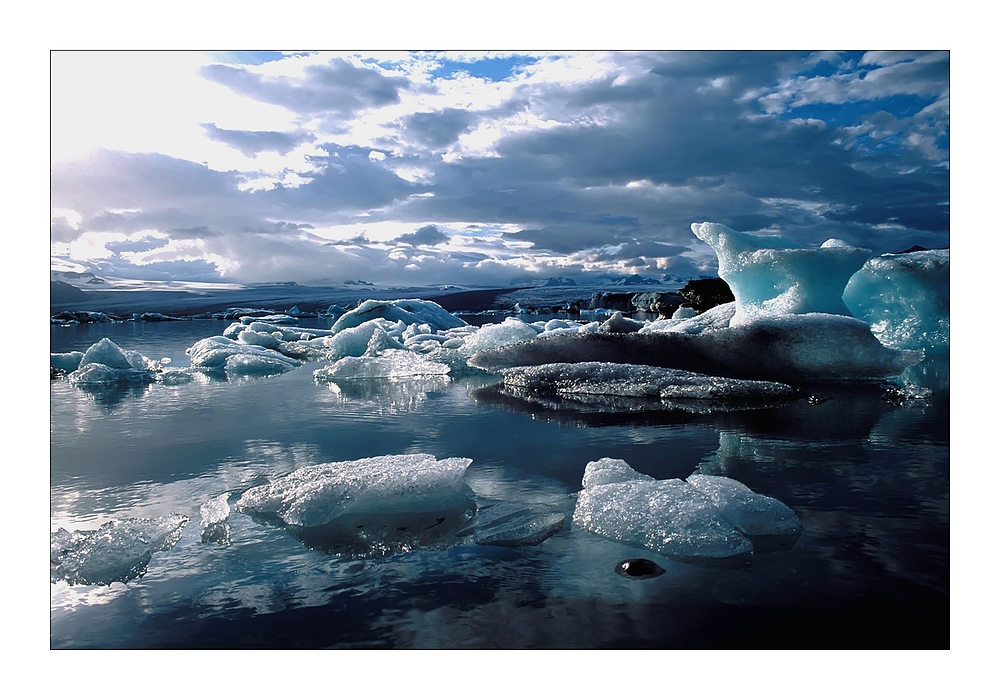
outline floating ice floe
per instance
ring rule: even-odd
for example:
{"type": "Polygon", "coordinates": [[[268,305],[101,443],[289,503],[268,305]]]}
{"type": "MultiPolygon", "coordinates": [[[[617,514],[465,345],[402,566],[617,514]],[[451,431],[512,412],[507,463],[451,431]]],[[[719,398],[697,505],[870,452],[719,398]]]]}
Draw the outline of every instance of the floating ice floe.
{"type": "Polygon", "coordinates": [[[301,365],[300,361],[286,356],[275,350],[254,345],[249,345],[220,336],[214,336],[200,340],[185,351],[191,358],[191,368],[213,371],[224,371],[228,374],[270,374],[283,372],[301,365]]]}
{"type": "Polygon", "coordinates": [[[648,400],[647,410],[658,408],[700,413],[779,405],[795,398],[797,391],[786,384],[763,381],[731,379],[678,370],[639,365],[601,362],[561,363],[500,369],[506,387],[517,387],[540,394],[553,394],[584,402],[601,403],[605,397],[623,397],[648,400]]]}
{"type": "Polygon", "coordinates": [[[377,379],[398,379],[448,374],[450,370],[448,365],[428,360],[413,352],[406,350],[390,349],[383,350],[380,354],[365,355],[360,357],[344,357],[332,364],[314,371],[314,380],[326,382],[377,379]]]}
{"type": "Polygon", "coordinates": [[[50,536],[50,564],[52,581],[66,580],[69,584],[106,585],[116,582],[126,583],[144,574],[154,553],[171,549],[178,541],[189,519],[185,515],[172,514],[152,519],[128,518],[110,521],[95,531],[75,531],[71,533],[61,528],[50,536]]]}
{"type": "Polygon", "coordinates": [[[943,353],[948,351],[950,343],[950,252],[946,250],[929,250],[900,254],[887,254],[869,260],[851,279],[844,293],[844,301],[855,315],[870,323],[874,334],[886,346],[901,349],[923,349],[930,353],[943,353]]]}
{"type": "Polygon", "coordinates": [[[83,353],[78,351],[63,353],[50,353],[50,368],[67,372],[72,372],[79,368],[81,361],[83,357],[83,353]]]}
{"type": "Polygon", "coordinates": [[[418,299],[403,299],[389,301],[369,300],[362,303],[355,309],[340,316],[331,328],[335,334],[347,328],[354,327],[373,319],[380,318],[395,322],[400,321],[406,326],[413,324],[427,324],[432,330],[443,330],[467,325],[464,321],[453,315],[434,302],[418,299]]]}
{"type": "Polygon", "coordinates": [[[754,493],[742,484],[728,478],[693,475],[686,482],[679,479],[656,480],[634,471],[624,460],[604,458],[587,464],[573,519],[576,526],[612,540],[648,549],[672,559],[693,563],[743,564],[751,559],[754,547],[750,537],[797,537],[801,523],[792,511],[777,500],[754,493]]]}
{"type": "Polygon", "coordinates": [[[473,493],[464,480],[465,471],[472,460],[465,458],[437,459],[430,454],[384,456],[305,467],[265,485],[246,490],[234,507],[237,511],[282,523],[310,546],[350,556],[368,556],[421,547],[448,545],[453,541],[455,532],[471,519],[476,509],[473,493]]]}
{"type": "Polygon", "coordinates": [[[83,353],[52,354],[52,366],[69,367],[79,357],[77,368],[67,376],[68,381],[75,386],[85,389],[99,389],[117,386],[140,385],[154,382],[162,364],[137,352],[123,349],[107,338],[103,338],[83,353]]]}

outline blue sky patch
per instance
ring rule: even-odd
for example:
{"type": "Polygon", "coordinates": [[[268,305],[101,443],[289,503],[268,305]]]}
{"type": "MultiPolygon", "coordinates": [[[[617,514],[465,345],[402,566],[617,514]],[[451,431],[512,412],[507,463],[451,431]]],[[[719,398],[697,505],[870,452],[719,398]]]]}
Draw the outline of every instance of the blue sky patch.
{"type": "Polygon", "coordinates": [[[462,62],[447,60],[442,60],[440,66],[431,72],[433,78],[448,78],[458,73],[463,72],[475,77],[483,78],[493,82],[501,82],[514,74],[516,69],[536,63],[538,59],[530,56],[510,56],[508,57],[489,57],[470,62],[462,62]]]}

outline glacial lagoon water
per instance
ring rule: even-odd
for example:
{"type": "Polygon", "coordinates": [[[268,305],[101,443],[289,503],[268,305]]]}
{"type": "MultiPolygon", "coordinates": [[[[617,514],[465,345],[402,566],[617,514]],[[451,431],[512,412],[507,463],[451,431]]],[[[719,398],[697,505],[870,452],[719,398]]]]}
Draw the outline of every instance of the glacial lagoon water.
{"type": "MultiPolygon", "coordinates": [[[[660,411],[608,413],[571,404],[533,402],[496,392],[490,375],[408,382],[367,382],[341,388],[312,380],[316,362],[277,376],[231,380],[202,378],[180,385],[155,384],[112,391],[84,391],[59,378],[51,381],[51,530],[94,530],[109,519],[184,514],[191,518],[173,549],[154,553],[142,577],[109,585],[51,583],[51,647],[58,648],[938,648],[949,647],[949,367],[947,357],[936,357],[908,370],[909,379],[935,391],[928,401],[896,406],[875,390],[829,388],[780,408],[707,414],[660,411]],[[522,501],[567,514],[564,528],[536,546],[505,547],[468,544],[351,560],[310,548],[281,526],[232,512],[227,538],[203,540],[199,508],[224,493],[231,498],[304,466],[383,455],[416,453],[473,459],[465,478],[479,502],[522,501]],[[750,567],[724,568],[680,563],[576,529],[571,518],[587,462],[614,457],[657,479],[685,478],[695,472],[727,476],[790,506],[802,521],[801,535],[789,546],[756,551],[750,567]],[[636,556],[651,559],[666,572],[653,578],[632,579],[615,572],[619,562],[636,556]]],[[[109,323],[51,328],[51,352],[83,351],[103,337],[176,367],[186,365],[185,347],[223,331],[229,322],[201,320],[170,323],[109,323]]]]}

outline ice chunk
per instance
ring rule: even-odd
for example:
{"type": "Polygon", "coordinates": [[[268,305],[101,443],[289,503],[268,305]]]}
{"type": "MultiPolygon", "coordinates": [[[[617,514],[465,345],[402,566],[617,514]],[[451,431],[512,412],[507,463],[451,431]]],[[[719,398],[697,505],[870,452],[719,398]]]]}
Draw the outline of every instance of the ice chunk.
{"type": "Polygon", "coordinates": [[[202,542],[216,542],[222,544],[228,544],[231,538],[230,529],[227,521],[231,511],[228,501],[228,493],[224,493],[200,506],[202,532],[201,536],[202,542]]]}
{"type": "Polygon", "coordinates": [[[552,393],[566,397],[595,396],[606,396],[660,399],[663,408],[696,412],[706,412],[768,406],[787,401],[796,396],[796,391],[788,385],[774,382],[732,379],[679,370],[615,363],[583,362],[579,363],[559,363],[499,370],[506,385],[521,387],[540,393],[552,393]]]}
{"type": "Polygon", "coordinates": [[[862,269],[851,278],[844,293],[844,301],[852,312],[869,323],[876,337],[886,346],[899,349],[923,349],[930,353],[943,353],[948,351],[950,342],[950,254],[948,250],[929,250],[902,254],[887,254],[869,260],[862,269]]]}
{"type": "Polygon", "coordinates": [[[206,370],[224,370],[239,373],[247,372],[252,373],[264,370],[284,371],[300,365],[299,361],[288,357],[277,351],[252,345],[248,345],[220,336],[214,336],[200,340],[185,351],[191,358],[191,367],[206,370]],[[243,358],[238,360],[228,361],[234,357],[243,358]]]}
{"type": "Polygon", "coordinates": [[[687,306],[680,306],[672,313],[671,319],[678,320],[686,319],[696,317],[698,314],[695,309],[687,306]]]}
{"type": "Polygon", "coordinates": [[[81,367],[90,364],[99,364],[112,369],[124,370],[133,369],[129,358],[122,349],[108,338],[103,338],[89,348],[83,355],[80,362],[81,367]]]}
{"type": "Polygon", "coordinates": [[[471,366],[494,371],[500,368],[571,362],[608,362],[666,367],[722,377],[774,381],[793,384],[798,382],[872,380],[896,375],[922,358],[920,352],[892,350],[880,344],[863,321],[850,317],[828,314],[802,314],[768,317],[740,326],[693,333],[668,332],[627,334],[598,333],[554,335],[511,346],[481,350],[468,360],[471,366]]]}
{"type": "Polygon", "coordinates": [[[636,478],[627,480],[596,484],[585,488],[579,494],[573,517],[574,525],[609,539],[650,550],[676,560],[694,563],[742,563],[750,560],[753,549],[752,542],[735,529],[712,504],[706,495],[679,479],[661,480],[636,478]]]}
{"type": "Polygon", "coordinates": [[[82,360],[84,353],[77,351],[65,353],[50,353],[50,367],[53,369],[62,370],[68,372],[72,372],[78,369],[82,360]]]}
{"type": "Polygon", "coordinates": [[[292,361],[288,358],[269,357],[252,354],[234,354],[225,359],[224,370],[227,375],[236,375],[240,376],[253,375],[269,375],[280,374],[296,367],[299,363],[292,361]]]}
{"type": "Polygon", "coordinates": [[[686,479],[687,483],[706,494],[714,506],[719,509],[724,517],[743,533],[749,537],[762,536],[785,536],[798,534],[802,526],[797,515],[786,505],[777,499],[756,493],[740,482],[728,477],[694,474],[686,479]]]}
{"type": "Polygon", "coordinates": [[[785,237],[756,235],[738,232],[718,223],[694,223],[691,227],[696,237],[712,246],[718,256],[719,276],[728,283],[736,299],[737,308],[730,325],[741,325],[767,316],[813,313],[852,315],[842,299],[848,281],[865,263],[871,254],[870,250],[850,246],[842,241],[831,239],[818,248],[807,248],[785,237]]]}
{"type": "Polygon", "coordinates": [[[138,385],[150,383],[155,381],[155,375],[151,372],[144,370],[112,368],[98,363],[88,363],[67,376],[68,381],[75,386],[85,389],[97,389],[118,386],[138,385]]]}
{"type": "Polygon", "coordinates": [[[484,349],[501,347],[515,344],[534,339],[538,334],[537,330],[531,326],[513,317],[509,317],[499,324],[486,324],[473,334],[466,338],[463,348],[464,353],[470,354],[484,349]]]}
{"type": "Polygon", "coordinates": [[[239,332],[237,338],[239,342],[249,345],[255,345],[260,347],[272,349],[280,352],[281,342],[279,339],[268,333],[263,333],[252,330],[244,330],[239,332]]]}
{"type": "Polygon", "coordinates": [[[380,338],[375,345],[385,348],[404,349],[403,344],[388,336],[385,327],[386,322],[381,319],[374,319],[353,327],[345,328],[331,337],[322,339],[322,344],[326,349],[329,360],[336,360],[346,357],[358,357],[365,354],[368,350],[373,337],[380,334],[380,338]]]}
{"type": "Polygon", "coordinates": [[[282,522],[309,544],[333,552],[363,556],[443,543],[471,519],[475,511],[473,493],[464,480],[465,471],[472,460],[465,458],[438,459],[426,454],[384,456],[305,467],[265,485],[252,488],[245,492],[234,506],[237,511],[282,522]]]}
{"type": "Polygon", "coordinates": [[[333,364],[314,371],[314,378],[318,381],[330,382],[335,381],[415,377],[435,375],[447,375],[450,371],[449,366],[428,360],[413,352],[406,350],[387,349],[380,355],[368,355],[360,357],[344,357],[333,364]]]}
{"type": "Polygon", "coordinates": [[[504,546],[510,547],[532,545],[537,545],[562,529],[565,521],[565,514],[521,503],[502,502],[480,509],[470,526],[474,532],[474,541],[481,545],[504,546]]]}
{"type": "Polygon", "coordinates": [[[625,318],[620,311],[617,311],[599,326],[600,331],[604,332],[619,333],[630,333],[635,332],[642,328],[644,324],[634,320],[625,318]]]}
{"type": "Polygon", "coordinates": [[[700,314],[683,318],[660,319],[646,325],[638,331],[641,333],[669,332],[694,334],[706,331],[728,328],[731,320],[736,311],[736,302],[729,302],[712,308],[700,314]]]}
{"type": "Polygon", "coordinates": [[[51,535],[50,550],[51,581],[65,580],[71,584],[106,585],[116,581],[126,582],[143,575],[154,553],[171,549],[180,538],[182,530],[188,522],[188,516],[172,514],[152,519],[126,518],[108,522],[95,531],[76,531],[71,533],[61,528],[51,535]]]}
{"type": "Polygon", "coordinates": [[[182,368],[183,369],[174,369],[166,370],[156,375],[156,381],[165,385],[176,385],[188,383],[194,379],[194,375],[190,370],[182,368]]]}
{"type": "Polygon", "coordinates": [[[411,324],[427,324],[433,330],[440,330],[468,325],[464,321],[446,311],[439,305],[433,302],[419,299],[403,299],[390,301],[369,300],[362,303],[355,309],[340,316],[332,327],[334,333],[359,325],[366,321],[378,318],[382,318],[392,321],[401,321],[407,326],[411,324]]]}
{"type": "Polygon", "coordinates": [[[605,457],[595,461],[589,462],[586,466],[582,484],[584,489],[614,483],[621,483],[631,481],[654,481],[653,477],[637,472],[624,460],[605,457]]]}

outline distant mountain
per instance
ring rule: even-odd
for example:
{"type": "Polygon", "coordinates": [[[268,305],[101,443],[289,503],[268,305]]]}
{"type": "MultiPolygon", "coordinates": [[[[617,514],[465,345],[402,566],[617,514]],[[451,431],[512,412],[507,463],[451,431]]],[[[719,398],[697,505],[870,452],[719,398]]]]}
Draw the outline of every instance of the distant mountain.
{"type": "Polygon", "coordinates": [[[50,304],[57,304],[89,300],[93,297],[70,284],[60,281],[52,280],[50,283],[50,304]]]}
{"type": "Polygon", "coordinates": [[[638,285],[651,284],[660,284],[660,280],[653,278],[646,278],[636,274],[633,275],[610,279],[609,283],[616,286],[638,285]]]}
{"type": "Polygon", "coordinates": [[[577,282],[571,278],[565,277],[551,277],[546,279],[530,278],[519,278],[511,280],[510,285],[521,287],[554,287],[577,286],[577,282]]]}
{"type": "Polygon", "coordinates": [[[344,281],[344,286],[375,286],[373,283],[358,279],[360,280],[355,280],[357,281],[349,280],[344,281]]]}

